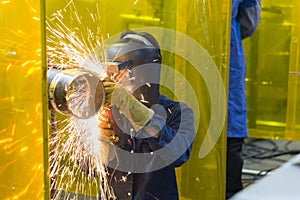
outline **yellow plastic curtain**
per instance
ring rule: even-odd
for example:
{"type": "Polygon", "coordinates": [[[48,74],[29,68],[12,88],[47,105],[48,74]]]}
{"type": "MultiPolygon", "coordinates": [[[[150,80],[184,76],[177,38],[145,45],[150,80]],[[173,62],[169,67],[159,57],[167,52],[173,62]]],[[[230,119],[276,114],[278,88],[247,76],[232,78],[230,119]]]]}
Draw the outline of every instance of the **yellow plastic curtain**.
{"type": "Polygon", "coordinates": [[[49,198],[48,179],[47,172],[48,168],[47,135],[47,110],[45,67],[45,52],[42,47],[45,47],[43,28],[43,2],[36,0],[23,0],[13,1],[8,0],[0,2],[0,99],[0,186],[0,199],[45,199],[49,198]]]}

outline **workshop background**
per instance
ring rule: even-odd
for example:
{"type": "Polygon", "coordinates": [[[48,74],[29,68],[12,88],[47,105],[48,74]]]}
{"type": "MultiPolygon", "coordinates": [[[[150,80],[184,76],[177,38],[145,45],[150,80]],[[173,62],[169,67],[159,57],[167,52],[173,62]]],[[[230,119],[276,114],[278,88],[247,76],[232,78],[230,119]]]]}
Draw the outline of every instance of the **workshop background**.
{"type": "MultiPolygon", "coordinates": [[[[0,199],[50,199],[52,190],[64,191],[55,199],[75,199],[94,198],[97,188],[97,182],[85,183],[79,188],[72,182],[74,174],[56,174],[62,183],[58,189],[50,180],[49,145],[52,134],[50,123],[51,116],[48,109],[47,64],[48,53],[55,42],[52,35],[57,36],[57,42],[62,39],[61,34],[78,35],[81,39],[90,38],[92,43],[87,43],[86,53],[97,44],[110,38],[126,29],[148,30],[147,28],[164,28],[184,34],[200,45],[205,51],[193,52],[193,57],[198,55],[203,59],[201,67],[216,68],[224,87],[215,88],[219,97],[220,104],[214,106],[207,80],[188,59],[175,53],[190,47],[187,42],[184,49],[178,49],[177,34],[170,38],[159,34],[159,41],[174,47],[174,52],[163,50],[163,64],[172,67],[185,78],[196,93],[196,102],[190,100],[190,92],[185,90],[186,82],[174,81],[174,91],[167,88],[161,88],[162,93],[176,100],[177,90],[193,109],[198,111],[196,118],[197,135],[194,144],[191,159],[177,171],[178,185],[181,199],[225,199],[226,123],[221,124],[220,134],[216,141],[209,141],[213,144],[210,151],[199,157],[203,145],[207,145],[207,134],[211,134],[210,124],[214,116],[222,113],[224,98],[222,91],[227,91],[228,78],[231,7],[231,0],[204,1],[184,0],[132,0],[128,1],[106,0],[1,0],[0,5],[0,157],[0,199]],[[48,28],[54,24],[64,25],[60,32],[48,28]],[[49,38],[53,39],[53,43],[49,43],[49,38]],[[62,32],[68,30],[67,34],[62,32]]],[[[300,119],[299,52],[300,26],[299,15],[300,2],[295,0],[262,0],[262,18],[258,29],[253,36],[244,41],[247,63],[247,76],[248,124],[250,137],[245,145],[244,156],[246,160],[243,179],[245,187],[279,166],[297,153],[298,141],[300,137],[300,119]],[[287,155],[283,158],[277,157],[287,155]]],[[[177,79],[176,74],[162,73],[162,80],[172,77],[177,79]]],[[[64,160],[60,161],[61,167],[69,167],[64,160]]],[[[72,40],[66,40],[65,44],[72,43],[72,40]]]]}

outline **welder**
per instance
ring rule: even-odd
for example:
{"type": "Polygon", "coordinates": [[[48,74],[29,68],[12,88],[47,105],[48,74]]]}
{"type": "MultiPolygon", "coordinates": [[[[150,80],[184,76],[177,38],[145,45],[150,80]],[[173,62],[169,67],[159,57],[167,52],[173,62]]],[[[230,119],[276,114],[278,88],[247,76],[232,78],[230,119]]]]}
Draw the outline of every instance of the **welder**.
{"type": "Polygon", "coordinates": [[[195,136],[194,123],[194,117],[192,109],[182,102],[176,102],[162,95],[159,90],[160,84],[159,84],[162,59],[158,42],[151,34],[144,32],[125,31],[121,35],[120,39],[108,47],[107,52],[107,60],[116,63],[126,63],[119,66],[119,73],[112,78],[103,82],[106,93],[106,100],[101,112],[98,116],[100,131],[99,141],[110,143],[112,153],[108,163],[109,180],[117,199],[124,199],[145,200],[150,199],[171,200],[175,200],[179,199],[178,190],[176,181],[175,168],[180,166],[186,162],[189,158],[192,147],[192,143],[195,136]]]}

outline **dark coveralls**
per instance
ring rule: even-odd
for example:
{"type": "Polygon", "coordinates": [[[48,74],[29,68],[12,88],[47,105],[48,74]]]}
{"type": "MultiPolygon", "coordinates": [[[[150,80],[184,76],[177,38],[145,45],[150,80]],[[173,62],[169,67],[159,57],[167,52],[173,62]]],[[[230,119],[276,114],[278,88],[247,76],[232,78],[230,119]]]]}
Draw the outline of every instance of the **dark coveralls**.
{"type": "Polygon", "coordinates": [[[192,147],[192,142],[195,136],[193,111],[186,104],[173,101],[164,96],[160,95],[158,103],[151,107],[155,112],[155,114],[146,126],[150,127],[154,124],[161,129],[158,137],[146,137],[144,128],[136,133],[133,129],[131,125],[125,117],[118,113],[114,113],[114,118],[119,114],[119,120],[118,125],[122,131],[118,133],[120,140],[115,144],[116,156],[109,164],[109,182],[112,187],[117,198],[123,200],[129,199],[136,200],[175,200],[179,199],[175,173],[175,168],[180,166],[186,162],[189,158],[192,147]],[[133,156],[129,158],[121,155],[124,150],[131,153],[142,155],[146,152],[150,160],[145,160],[137,158],[132,154],[133,156]],[[157,150],[164,150],[158,153],[157,150]],[[153,151],[153,154],[148,154],[153,151]],[[171,141],[175,143],[170,144],[171,141]]]}

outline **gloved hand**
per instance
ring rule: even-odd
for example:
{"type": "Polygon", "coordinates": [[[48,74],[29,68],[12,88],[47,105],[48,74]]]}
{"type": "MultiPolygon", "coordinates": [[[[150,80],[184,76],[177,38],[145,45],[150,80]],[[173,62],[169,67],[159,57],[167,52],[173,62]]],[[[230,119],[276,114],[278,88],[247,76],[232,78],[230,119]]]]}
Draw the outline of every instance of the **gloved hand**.
{"type": "Polygon", "coordinates": [[[154,114],[154,111],[144,105],[127,91],[127,90],[120,85],[116,83],[108,81],[107,82],[103,82],[105,89],[106,93],[106,97],[105,106],[116,106],[120,111],[130,122],[135,130],[137,131],[144,127],[151,119],[154,114]]]}
{"type": "Polygon", "coordinates": [[[119,137],[116,134],[113,128],[112,121],[110,120],[114,120],[112,118],[111,112],[109,109],[105,108],[103,108],[101,113],[98,116],[98,121],[99,121],[98,125],[100,129],[100,133],[99,140],[101,141],[105,141],[105,140],[109,141],[113,143],[117,143],[119,141],[119,137]]]}

